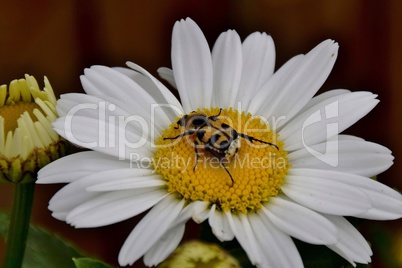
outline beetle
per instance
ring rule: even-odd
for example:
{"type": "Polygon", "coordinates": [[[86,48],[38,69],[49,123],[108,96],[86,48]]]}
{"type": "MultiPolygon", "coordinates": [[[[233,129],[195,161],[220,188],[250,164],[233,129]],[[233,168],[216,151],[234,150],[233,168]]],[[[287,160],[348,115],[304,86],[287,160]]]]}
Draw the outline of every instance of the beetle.
{"type": "Polygon", "coordinates": [[[204,148],[214,156],[218,158],[222,167],[223,167],[228,174],[233,184],[234,182],[233,177],[227,169],[223,162],[224,159],[231,159],[237,152],[240,146],[239,137],[243,138],[252,142],[256,141],[262,143],[272,146],[279,150],[278,146],[273,143],[267,142],[242,133],[238,133],[234,128],[220,120],[219,117],[222,111],[221,107],[218,114],[212,116],[208,116],[202,113],[194,111],[191,113],[185,115],[177,121],[177,125],[174,129],[179,129],[179,127],[184,127],[185,132],[174,137],[165,137],[164,140],[170,139],[173,140],[186,136],[195,135],[194,145],[196,158],[193,170],[195,170],[197,166],[199,157],[198,147],[204,148]]]}

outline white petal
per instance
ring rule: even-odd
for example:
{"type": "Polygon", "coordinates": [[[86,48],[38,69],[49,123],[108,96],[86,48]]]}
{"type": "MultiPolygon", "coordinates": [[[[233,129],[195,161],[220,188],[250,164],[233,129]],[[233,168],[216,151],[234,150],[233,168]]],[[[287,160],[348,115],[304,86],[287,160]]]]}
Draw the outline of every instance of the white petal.
{"type": "Polygon", "coordinates": [[[248,214],[249,221],[261,249],[262,255],[267,261],[260,267],[293,267],[291,268],[303,267],[303,263],[296,247],[290,236],[279,230],[269,219],[264,212],[253,214],[248,214]]]}
{"type": "Polygon", "coordinates": [[[239,213],[238,215],[234,215],[229,211],[225,211],[229,224],[237,240],[242,247],[246,253],[251,263],[255,265],[261,263],[262,256],[260,256],[258,246],[250,225],[247,218],[244,214],[239,213]]]}
{"type": "MultiPolygon", "coordinates": [[[[146,75],[130,68],[117,67],[111,68],[125,75],[131,79],[141,87],[146,90],[146,91],[153,99],[157,101],[157,103],[161,103],[165,104],[168,103],[163,93],[161,92],[165,90],[164,88],[160,88],[146,75]]],[[[169,69],[170,72],[173,76],[172,70],[169,69]]]]}
{"type": "Polygon", "coordinates": [[[337,229],[333,224],[321,215],[311,210],[290,201],[277,197],[273,198],[270,198],[269,203],[264,207],[262,207],[262,211],[266,214],[273,224],[285,233],[293,237],[311,244],[334,244],[337,240],[337,229]]]}
{"type": "Polygon", "coordinates": [[[188,113],[198,108],[210,107],[211,103],[213,83],[212,62],[211,56],[208,44],[201,30],[195,22],[189,18],[176,22],[173,29],[172,40],[172,65],[175,79],[177,86],[185,112],[188,113]]]}
{"type": "MultiPolygon", "coordinates": [[[[127,123],[131,123],[133,121],[137,121],[143,125],[138,125],[129,124],[128,127],[134,127],[134,131],[140,133],[146,133],[153,140],[151,134],[158,135],[167,127],[170,122],[167,118],[165,112],[169,112],[169,110],[163,109],[158,109],[160,105],[150,105],[148,106],[154,110],[148,109],[145,110],[138,106],[139,105],[128,104],[117,99],[107,96],[98,97],[84,94],[72,93],[61,95],[61,99],[58,100],[56,108],[60,118],[65,117],[69,119],[69,123],[64,125],[65,129],[72,126],[67,125],[72,123],[74,117],[81,116],[90,118],[105,122],[102,128],[99,128],[99,136],[104,135],[108,132],[112,132],[116,129],[115,125],[121,125],[125,127],[127,123]],[[143,131],[146,126],[147,131],[143,131]]],[[[81,80],[86,81],[85,77],[81,80]]]]}
{"type": "Polygon", "coordinates": [[[165,67],[159,67],[157,71],[160,77],[165,80],[173,87],[176,89],[177,89],[177,86],[174,77],[173,70],[169,68],[165,67]]]}
{"type": "Polygon", "coordinates": [[[178,225],[184,224],[192,217],[194,208],[195,208],[196,204],[199,201],[195,201],[188,204],[184,207],[177,218],[175,219],[170,228],[176,227],[178,225]]]}
{"type": "MultiPolygon", "coordinates": [[[[157,103],[151,105],[151,113],[160,113],[155,109],[162,109],[164,114],[168,117],[170,121],[174,121],[177,116],[182,113],[182,108],[175,96],[164,86],[159,82],[155,83],[156,79],[155,78],[151,79],[149,73],[145,74],[135,71],[131,69],[127,68],[115,67],[117,68],[112,68],[124,74],[133,80],[145,90],[157,103]],[[175,106],[179,104],[178,108],[175,106]]],[[[169,69],[171,73],[173,71],[169,69]]],[[[170,122],[166,122],[167,125],[170,122]]]]}
{"type": "MultiPolygon", "coordinates": [[[[162,91],[147,77],[141,74],[137,75],[130,73],[131,70],[127,69],[123,72],[115,69],[102,66],[92,66],[91,68],[85,70],[85,76],[91,83],[99,86],[100,82],[103,86],[108,85],[108,88],[101,92],[101,96],[106,95],[114,98],[130,105],[140,107],[147,113],[151,114],[151,105],[156,105],[159,101],[163,101],[162,91]],[[130,77],[124,74],[129,73],[130,77]]],[[[161,117],[157,120],[163,121],[167,119],[166,114],[157,112],[154,116],[161,117]]]]}
{"type": "Polygon", "coordinates": [[[292,168],[307,168],[333,170],[355,174],[368,177],[374,176],[388,169],[393,163],[393,157],[390,150],[383,146],[371,142],[367,142],[363,140],[345,140],[339,136],[339,138],[310,146],[308,151],[306,147],[288,154],[288,161],[292,164],[292,168]],[[319,156],[310,153],[309,150],[314,150],[319,156]]]}
{"type": "Polygon", "coordinates": [[[166,190],[162,189],[154,190],[151,189],[145,192],[136,190],[116,191],[103,194],[93,198],[86,202],[81,204],[72,210],[67,216],[66,221],[77,228],[86,228],[103,226],[119,222],[135,216],[147,210],[158,202],[168,194],[166,190]]]}
{"type": "Polygon", "coordinates": [[[299,112],[299,114],[307,110],[321,102],[325,101],[327,99],[337,96],[349,93],[352,91],[345,89],[334,89],[322,93],[312,98],[299,112]]]}
{"type": "MultiPolygon", "coordinates": [[[[85,189],[91,186],[96,183],[98,183],[110,181],[110,176],[102,176],[102,174],[109,174],[112,172],[118,175],[121,169],[115,169],[113,170],[108,170],[96,172],[93,172],[89,175],[76,180],[65,186],[55,194],[52,198],[49,203],[49,209],[55,212],[63,212],[70,211],[81,204],[102,194],[101,193],[93,192],[89,192],[85,189]]],[[[126,170],[129,170],[133,176],[143,174],[151,173],[151,170],[143,169],[136,169],[130,168],[126,170]]],[[[147,191],[153,190],[150,187],[147,191]]]]}
{"type": "Polygon", "coordinates": [[[363,218],[381,220],[388,220],[402,218],[402,195],[398,192],[387,186],[375,180],[357,175],[340,172],[308,169],[292,169],[292,172],[300,172],[306,176],[318,176],[324,179],[335,180],[357,189],[369,197],[370,205],[370,209],[364,213],[354,216],[363,218]]]}
{"type": "MultiPolygon", "coordinates": [[[[56,104],[56,109],[59,116],[59,117],[66,116],[70,111],[72,109],[77,105],[82,103],[74,100],[77,99],[82,96],[84,97],[82,98],[88,98],[99,99],[98,97],[92,96],[86,94],[74,93],[71,93],[67,94],[62,94],[56,104]],[[72,96],[70,100],[69,97],[72,96]]],[[[82,113],[84,109],[81,109],[76,111],[82,113]]]]}
{"type": "Polygon", "coordinates": [[[57,219],[61,221],[65,221],[67,216],[69,212],[67,211],[63,211],[65,212],[53,212],[52,215],[55,219],[57,219]]]}
{"type": "Polygon", "coordinates": [[[223,108],[228,108],[234,105],[240,82],[242,70],[242,49],[240,37],[234,30],[229,30],[229,31],[222,33],[218,38],[213,48],[212,53],[213,72],[214,77],[213,82],[214,93],[213,106],[217,106],[223,108]]]}
{"type": "MultiPolygon", "coordinates": [[[[155,107],[166,103],[159,104],[147,91],[148,89],[144,89],[134,80],[120,72],[114,69],[102,66],[93,66],[89,69],[85,69],[85,76],[81,77],[82,84],[87,88],[88,93],[100,97],[108,96],[128,105],[133,108],[136,108],[134,114],[147,118],[147,122],[151,122],[150,116],[153,112],[153,118],[156,124],[163,125],[158,128],[163,129],[167,127],[171,120],[166,114],[164,110],[159,109],[155,109],[155,107]],[[94,88],[103,88],[102,92],[90,92],[94,88]],[[94,86],[87,86],[92,84],[94,86]]],[[[156,92],[155,86],[150,86],[148,90],[156,92]]]]}
{"type": "MultiPolygon", "coordinates": [[[[131,120],[137,120],[143,123],[148,128],[154,128],[158,134],[165,129],[168,121],[164,110],[158,110],[158,115],[156,115],[156,111],[157,105],[149,104],[146,110],[137,105],[129,104],[108,96],[97,97],[84,94],[71,93],[60,96],[62,97],[57,103],[56,107],[60,117],[74,118],[76,116],[83,116],[107,122],[104,129],[99,129],[104,132],[109,131],[111,133],[113,125],[119,124],[123,125],[131,120]]],[[[144,132],[141,128],[136,131],[144,132]]],[[[84,77],[82,81],[86,81],[84,77]]]]}
{"type": "Polygon", "coordinates": [[[148,266],[152,266],[158,264],[171,254],[176,248],[179,244],[183,236],[185,228],[185,224],[191,217],[193,208],[195,207],[196,202],[193,202],[188,205],[181,211],[179,215],[171,225],[170,229],[165,232],[164,236],[144,255],[144,263],[148,266]]]}
{"type": "Polygon", "coordinates": [[[115,69],[109,67],[103,66],[94,66],[85,69],[83,77],[84,77],[91,83],[96,86],[97,91],[93,91],[92,92],[93,88],[88,88],[89,92],[88,93],[86,87],[85,89],[87,94],[97,96],[108,96],[113,97],[127,103],[136,103],[138,100],[134,97],[138,94],[142,95],[144,99],[148,103],[154,103],[155,101],[148,93],[146,90],[139,85],[132,79],[120,72],[115,69]]]}
{"type": "Polygon", "coordinates": [[[65,221],[67,219],[59,217],[63,215],[66,216],[72,210],[79,205],[100,195],[99,193],[92,193],[85,191],[85,188],[80,187],[86,183],[80,183],[80,179],[65,186],[54,195],[49,202],[48,209],[52,211],[55,218],[65,221]]]}
{"type": "MultiPolygon", "coordinates": [[[[75,127],[75,118],[84,117],[99,121],[97,130],[97,138],[93,139],[99,142],[99,146],[116,146],[119,141],[112,138],[107,139],[106,136],[123,135],[125,131],[135,133],[139,136],[143,136],[153,141],[155,137],[161,135],[161,131],[165,129],[170,123],[166,118],[165,110],[161,109],[154,105],[152,105],[153,112],[149,110],[145,111],[140,109],[136,106],[132,107],[118,100],[106,96],[102,98],[81,94],[73,93],[62,95],[56,107],[60,115],[59,121],[63,118],[64,124],[59,122],[60,129],[66,132],[66,135],[70,135],[73,143],[75,140],[73,134],[69,132],[75,127]],[[157,110],[159,114],[163,114],[163,118],[156,116],[157,110]]],[[[79,141],[74,142],[79,144],[79,141]]]]}
{"type": "Polygon", "coordinates": [[[221,211],[220,210],[216,210],[216,206],[217,205],[213,204],[210,210],[209,217],[209,224],[211,227],[213,233],[221,242],[233,240],[234,236],[234,234],[231,228],[227,218],[225,214],[221,211]]]}
{"type": "Polygon", "coordinates": [[[127,174],[122,174],[122,172],[109,172],[110,179],[115,177],[112,175],[118,175],[119,178],[109,181],[95,184],[87,188],[87,191],[111,191],[132,189],[152,187],[162,186],[166,185],[166,181],[164,181],[162,176],[160,175],[137,176],[135,177],[127,172],[127,174]]]}
{"type": "Polygon", "coordinates": [[[182,239],[185,229],[185,225],[183,224],[175,227],[171,229],[162,236],[158,241],[144,256],[144,264],[149,267],[156,266],[161,262],[167,258],[177,247],[182,239]]]}
{"type": "Polygon", "coordinates": [[[323,84],[331,71],[337,56],[338,44],[331,40],[327,40],[322,42],[308,53],[301,59],[290,73],[287,73],[287,77],[282,77],[282,83],[277,86],[279,86],[271,104],[260,111],[263,116],[274,116],[277,118],[284,116],[284,120],[278,121],[278,127],[280,127],[298,113],[309,101],[323,84]]]}
{"type": "Polygon", "coordinates": [[[119,254],[118,260],[120,265],[124,266],[129,264],[131,265],[148,251],[165,233],[178,216],[183,208],[184,204],[184,200],[178,201],[175,196],[169,195],[163,199],[150,210],[147,214],[137,225],[126,240],[119,254]]]}
{"type": "Polygon", "coordinates": [[[296,202],[311,209],[324,213],[336,215],[354,216],[368,211],[371,207],[369,197],[361,191],[349,185],[337,180],[333,180],[330,176],[320,176],[320,174],[315,174],[311,172],[304,174],[303,170],[291,169],[286,177],[286,182],[281,189],[285,194],[296,202]]]}
{"type": "Polygon", "coordinates": [[[120,115],[125,117],[131,115],[135,110],[134,110],[126,104],[118,100],[111,97],[105,96],[99,97],[85,94],[75,93],[69,93],[67,94],[63,94],[57,102],[56,108],[60,118],[68,115],[73,116],[78,115],[82,116],[86,116],[94,118],[99,118],[109,116],[116,116],[120,115]],[[104,113],[104,115],[100,113],[100,111],[104,113]]]}
{"type": "MultiPolygon", "coordinates": [[[[377,187],[373,187],[372,189],[364,189],[364,191],[370,198],[372,204],[372,208],[366,212],[356,216],[356,217],[375,220],[391,220],[400,219],[402,216],[402,200],[400,196],[398,197],[388,195],[391,191],[393,195],[394,194],[400,194],[396,191],[380,183],[376,182],[378,183],[377,187]]],[[[371,180],[370,178],[366,180],[371,180]]]]}
{"type": "Polygon", "coordinates": [[[286,144],[285,149],[289,152],[313,145],[329,139],[335,136],[352,125],[374,108],[378,101],[374,98],[377,96],[369,92],[354,92],[332,97],[312,107],[292,120],[284,127],[279,132],[280,137],[286,144]]]}
{"type": "Polygon", "coordinates": [[[275,62],[275,46],[272,37],[264,33],[255,32],[249,35],[244,41],[242,45],[243,61],[243,65],[239,92],[236,100],[242,102],[243,109],[247,112],[250,100],[254,97],[256,92],[261,88],[262,84],[270,78],[274,72],[275,62]]]}
{"type": "MultiPolygon", "coordinates": [[[[104,96],[108,96],[130,105],[140,111],[141,111],[140,115],[147,114],[151,114],[151,105],[156,105],[157,101],[147,92],[147,89],[142,88],[138,83],[129,77],[114,69],[102,66],[93,66],[89,69],[85,69],[85,76],[82,76],[82,80],[92,84],[97,88],[104,89],[100,92],[86,92],[89,94],[101,97],[104,96]]],[[[160,122],[169,121],[167,116],[159,110],[155,114],[156,120],[160,122]]],[[[149,90],[151,90],[155,87],[150,87],[149,90]]],[[[92,89],[94,87],[88,87],[88,89],[92,89]]]]}
{"type": "MultiPolygon", "coordinates": [[[[92,95],[77,93],[69,93],[67,94],[63,94],[57,102],[57,106],[56,109],[60,116],[66,116],[67,114],[74,115],[89,116],[95,118],[100,116],[98,110],[103,108],[104,112],[110,113],[111,116],[114,112],[120,115],[127,116],[132,114],[133,110],[127,104],[120,101],[112,97],[106,96],[102,96],[100,97],[92,95]],[[112,107],[115,109],[107,108],[114,105],[118,107],[112,107]],[[116,101],[117,102],[112,102],[108,100],[116,101]]],[[[86,80],[85,76],[83,79],[86,80]]]]}
{"type": "Polygon", "coordinates": [[[371,262],[371,258],[372,252],[370,246],[364,238],[354,226],[348,222],[345,218],[337,216],[323,215],[334,224],[338,229],[338,242],[333,245],[327,245],[330,249],[334,251],[347,260],[353,265],[354,262],[362,263],[366,264],[371,262]]]}
{"type": "MultiPolygon", "coordinates": [[[[201,223],[206,220],[209,216],[211,208],[210,207],[210,202],[196,201],[198,202],[193,202],[195,203],[192,214],[192,219],[197,223],[201,223]]],[[[215,206],[217,205],[212,205],[215,206]]]]}
{"type": "Polygon", "coordinates": [[[154,149],[148,140],[147,125],[140,117],[135,116],[125,123],[114,125],[115,131],[104,131],[107,122],[92,118],[81,116],[75,116],[73,117],[62,117],[53,122],[54,129],[57,133],[71,142],[77,145],[116,157],[129,160],[131,158],[135,155],[139,155],[141,159],[150,159],[154,153],[154,149]],[[139,134],[140,128],[145,131],[139,134]]]}
{"type": "MultiPolygon", "coordinates": [[[[110,182],[112,187],[115,187],[115,183],[111,183],[116,180],[123,180],[131,178],[132,179],[140,178],[144,177],[148,178],[149,176],[154,175],[154,170],[151,169],[135,168],[132,166],[124,169],[117,169],[100,171],[92,174],[82,179],[88,182],[85,188],[87,190],[95,186],[100,185],[104,185],[110,182]]],[[[110,188],[111,191],[116,189],[110,188]]]]}
{"type": "Polygon", "coordinates": [[[182,106],[178,100],[172,93],[168,88],[167,88],[158,80],[142,67],[136,64],[131,62],[126,62],[127,66],[149,78],[158,88],[166,101],[165,102],[167,106],[166,107],[163,101],[161,105],[158,105],[167,108],[165,109],[164,109],[167,115],[168,114],[170,118],[176,117],[179,115],[185,113],[183,112],[183,108],[182,106]]]}
{"type": "Polygon", "coordinates": [[[94,151],[87,151],[66,156],[48,164],[38,172],[38,180],[35,182],[40,184],[51,183],[68,183],[84,177],[91,174],[107,170],[129,168],[131,164],[127,161],[122,161],[110,156],[94,151]]]}
{"type": "Polygon", "coordinates": [[[341,134],[335,137],[339,140],[359,141],[364,141],[364,139],[363,138],[351,135],[343,134],[341,134]]]}
{"type": "Polygon", "coordinates": [[[287,78],[294,70],[298,64],[306,56],[302,55],[297,55],[289,60],[284,64],[266,81],[262,84],[258,92],[257,91],[251,100],[248,110],[251,114],[257,114],[264,117],[269,118],[273,116],[272,111],[269,110],[269,107],[271,107],[275,101],[276,96],[279,94],[280,86],[284,83],[287,78]]]}

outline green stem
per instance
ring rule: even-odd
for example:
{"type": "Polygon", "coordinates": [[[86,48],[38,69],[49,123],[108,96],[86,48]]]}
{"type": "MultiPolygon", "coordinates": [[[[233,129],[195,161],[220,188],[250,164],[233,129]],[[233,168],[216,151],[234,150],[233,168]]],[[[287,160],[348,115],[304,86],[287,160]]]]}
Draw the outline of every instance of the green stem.
{"type": "Polygon", "coordinates": [[[4,260],[4,268],[17,268],[21,267],[24,255],[25,248],[29,227],[34,194],[35,182],[28,182],[30,183],[15,184],[15,188],[13,206],[7,238],[7,245],[6,252],[4,260]]]}

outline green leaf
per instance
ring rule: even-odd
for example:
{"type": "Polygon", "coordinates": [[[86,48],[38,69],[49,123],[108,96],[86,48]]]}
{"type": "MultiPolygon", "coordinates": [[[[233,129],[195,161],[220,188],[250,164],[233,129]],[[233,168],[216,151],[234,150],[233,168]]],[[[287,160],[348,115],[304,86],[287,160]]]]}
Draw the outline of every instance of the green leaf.
{"type": "Polygon", "coordinates": [[[76,268],[112,268],[112,266],[110,266],[107,264],[101,261],[92,259],[90,258],[75,258],[73,259],[76,268]]]}
{"type": "MultiPolygon", "coordinates": [[[[69,244],[65,242],[59,237],[56,236],[41,228],[35,227],[31,225],[29,231],[27,243],[26,245],[24,258],[22,266],[24,268],[40,268],[47,267],[70,268],[74,268],[76,267],[72,259],[83,256],[73,247],[69,244]]],[[[0,211],[0,235],[6,238],[9,222],[9,214],[0,211]]]]}
{"type": "Polygon", "coordinates": [[[62,240],[62,239],[42,229],[31,226],[28,237],[28,241],[25,253],[23,264],[23,268],[45,267],[72,268],[74,267],[73,258],[82,256],[79,252],[70,245],[62,240]]]}

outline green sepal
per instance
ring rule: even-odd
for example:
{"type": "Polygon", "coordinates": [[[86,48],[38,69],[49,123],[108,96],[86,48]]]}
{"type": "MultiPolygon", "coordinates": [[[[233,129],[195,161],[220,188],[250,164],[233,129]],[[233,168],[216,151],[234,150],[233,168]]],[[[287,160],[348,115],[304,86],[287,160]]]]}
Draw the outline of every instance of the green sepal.
{"type": "Polygon", "coordinates": [[[61,138],[57,141],[52,143],[45,148],[36,148],[30,153],[26,159],[23,159],[19,156],[8,158],[3,155],[0,156],[0,183],[26,183],[34,181],[37,179],[37,175],[38,170],[42,168],[46,165],[53,161],[54,161],[70,152],[70,144],[64,139],[61,138]]]}

